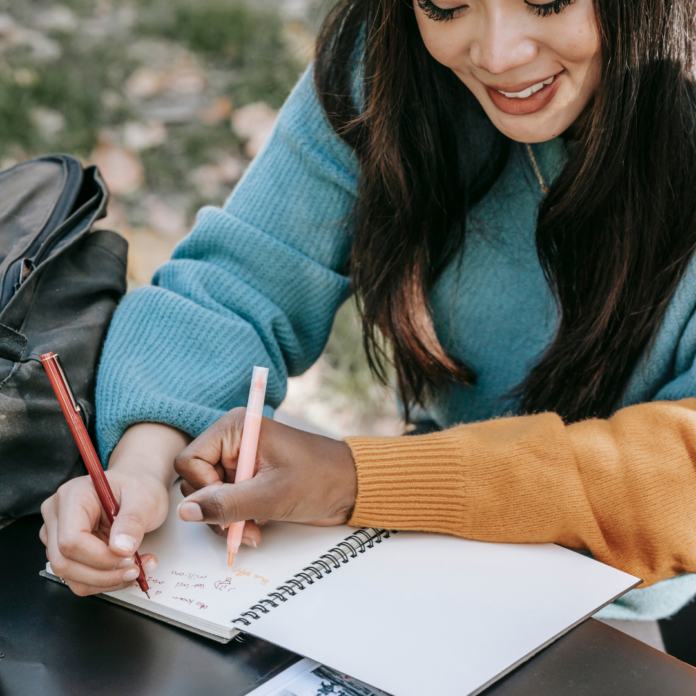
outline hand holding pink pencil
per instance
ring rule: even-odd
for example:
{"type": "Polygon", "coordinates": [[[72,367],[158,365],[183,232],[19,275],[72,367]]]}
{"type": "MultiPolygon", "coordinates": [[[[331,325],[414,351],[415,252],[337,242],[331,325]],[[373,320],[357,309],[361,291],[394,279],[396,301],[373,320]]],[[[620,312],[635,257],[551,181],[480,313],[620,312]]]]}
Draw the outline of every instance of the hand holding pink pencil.
{"type": "Polygon", "coordinates": [[[241,540],[255,547],[261,536],[260,529],[251,520],[272,520],[327,526],[344,524],[351,518],[357,497],[357,469],[350,447],[344,442],[306,432],[261,416],[269,370],[255,368],[252,380],[248,409],[236,408],[231,410],[189,444],[176,458],[175,470],[182,478],[181,490],[186,497],[179,506],[179,517],[185,522],[207,523],[219,534],[229,523],[229,563],[238,551],[241,540]]]}
{"type": "MultiPolygon", "coordinates": [[[[253,370],[250,392],[244,424],[235,479],[236,483],[253,478],[264,403],[269,370],[266,368],[255,366],[253,370]]],[[[229,525],[227,538],[228,566],[232,566],[234,557],[240,548],[245,521],[239,521],[229,525]]]]}

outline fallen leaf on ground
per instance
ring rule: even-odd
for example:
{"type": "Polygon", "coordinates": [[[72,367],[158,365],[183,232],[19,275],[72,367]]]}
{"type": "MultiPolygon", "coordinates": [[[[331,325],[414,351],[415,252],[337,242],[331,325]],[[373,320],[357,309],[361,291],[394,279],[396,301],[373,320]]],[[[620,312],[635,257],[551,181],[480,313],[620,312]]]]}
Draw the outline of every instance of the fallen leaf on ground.
{"type": "Polygon", "coordinates": [[[169,205],[156,196],[149,196],[145,203],[147,213],[148,223],[153,230],[165,236],[178,239],[184,237],[187,231],[187,223],[185,213],[169,205]]]}
{"type": "Polygon", "coordinates": [[[127,149],[138,151],[155,147],[164,144],[167,140],[167,129],[164,123],[159,120],[152,120],[148,123],[130,122],[125,125],[123,134],[124,144],[127,149]]]}
{"type": "Polygon", "coordinates": [[[205,125],[214,125],[224,120],[229,117],[232,111],[232,103],[227,97],[218,97],[208,106],[199,113],[199,118],[205,125]]]}
{"type": "Polygon", "coordinates": [[[233,130],[242,138],[247,140],[245,147],[245,153],[251,160],[257,155],[273,128],[277,119],[278,112],[263,102],[256,102],[234,111],[231,118],[233,130]]]}
{"type": "Polygon", "coordinates": [[[116,196],[127,194],[138,188],[144,181],[144,173],[142,165],[136,153],[129,150],[106,143],[100,143],[92,153],[91,162],[97,165],[111,193],[116,196]]]}

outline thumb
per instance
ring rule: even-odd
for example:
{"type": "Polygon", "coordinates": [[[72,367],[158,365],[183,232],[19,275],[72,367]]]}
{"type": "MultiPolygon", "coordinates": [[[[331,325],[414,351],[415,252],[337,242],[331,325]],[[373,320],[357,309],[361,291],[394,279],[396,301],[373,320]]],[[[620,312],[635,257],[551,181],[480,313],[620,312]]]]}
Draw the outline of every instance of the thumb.
{"type": "Polygon", "coordinates": [[[147,527],[143,512],[147,509],[148,500],[141,500],[139,495],[132,493],[123,500],[118,514],[115,519],[110,531],[109,544],[110,549],[118,555],[126,557],[131,555],[137,550],[141,543],[147,527]]]}
{"type": "Polygon", "coordinates": [[[236,484],[220,484],[208,486],[197,491],[179,504],[178,513],[182,521],[203,522],[210,524],[230,524],[234,522],[259,519],[278,519],[277,512],[279,507],[269,485],[262,475],[236,484]]]}

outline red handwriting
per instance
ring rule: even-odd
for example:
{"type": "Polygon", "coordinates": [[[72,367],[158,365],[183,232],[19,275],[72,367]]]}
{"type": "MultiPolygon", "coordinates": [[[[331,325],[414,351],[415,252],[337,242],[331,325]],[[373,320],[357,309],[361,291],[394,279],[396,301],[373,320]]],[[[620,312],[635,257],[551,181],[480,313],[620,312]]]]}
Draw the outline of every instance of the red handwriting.
{"type": "MultiPolygon", "coordinates": [[[[188,605],[192,605],[194,603],[194,599],[192,599],[181,597],[173,597],[173,599],[187,603],[188,605]]],[[[207,609],[209,606],[201,602],[196,602],[196,606],[201,610],[207,609]]]]}
{"type": "Polygon", "coordinates": [[[155,596],[158,595],[162,594],[162,591],[158,590],[154,593],[155,596]]]}
{"type": "Polygon", "coordinates": [[[224,581],[219,580],[214,583],[215,589],[221,591],[228,591],[236,589],[231,586],[232,578],[227,577],[224,581]]]}
{"type": "Polygon", "coordinates": [[[181,587],[188,588],[192,589],[197,588],[203,589],[205,586],[203,583],[199,583],[191,585],[188,583],[181,582],[177,582],[175,586],[175,588],[181,587]]]}
{"type": "Polygon", "coordinates": [[[205,579],[207,578],[207,576],[193,573],[180,572],[174,571],[170,572],[176,576],[185,577],[190,580],[205,579]]]}
{"type": "Polygon", "coordinates": [[[164,581],[156,579],[151,576],[148,576],[147,578],[148,582],[155,584],[159,584],[160,585],[165,584],[164,581]]]}

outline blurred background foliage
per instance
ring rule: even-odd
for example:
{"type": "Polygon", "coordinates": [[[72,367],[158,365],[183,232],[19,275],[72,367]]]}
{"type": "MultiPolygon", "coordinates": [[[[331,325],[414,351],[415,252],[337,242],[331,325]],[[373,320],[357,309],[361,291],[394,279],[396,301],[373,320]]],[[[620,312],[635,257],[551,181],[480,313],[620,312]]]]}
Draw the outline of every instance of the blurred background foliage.
{"type": "MultiPolygon", "coordinates": [[[[0,0],[0,165],[4,167],[47,152],[64,151],[99,166],[112,192],[109,215],[102,225],[121,232],[130,242],[129,284],[132,288],[148,283],[155,269],[168,258],[175,245],[190,229],[201,205],[222,205],[272,128],[277,112],[312,56],[314,35],[331,0],[60,0],[0,0]]],[[[307,374],[291,380],[283,409],[337,435],[358,433],[395,434],[402,431],[391,394],[376,385],[367,368],[354,304],[350,301],[340,310],[323,356],[307,374]]]]}

